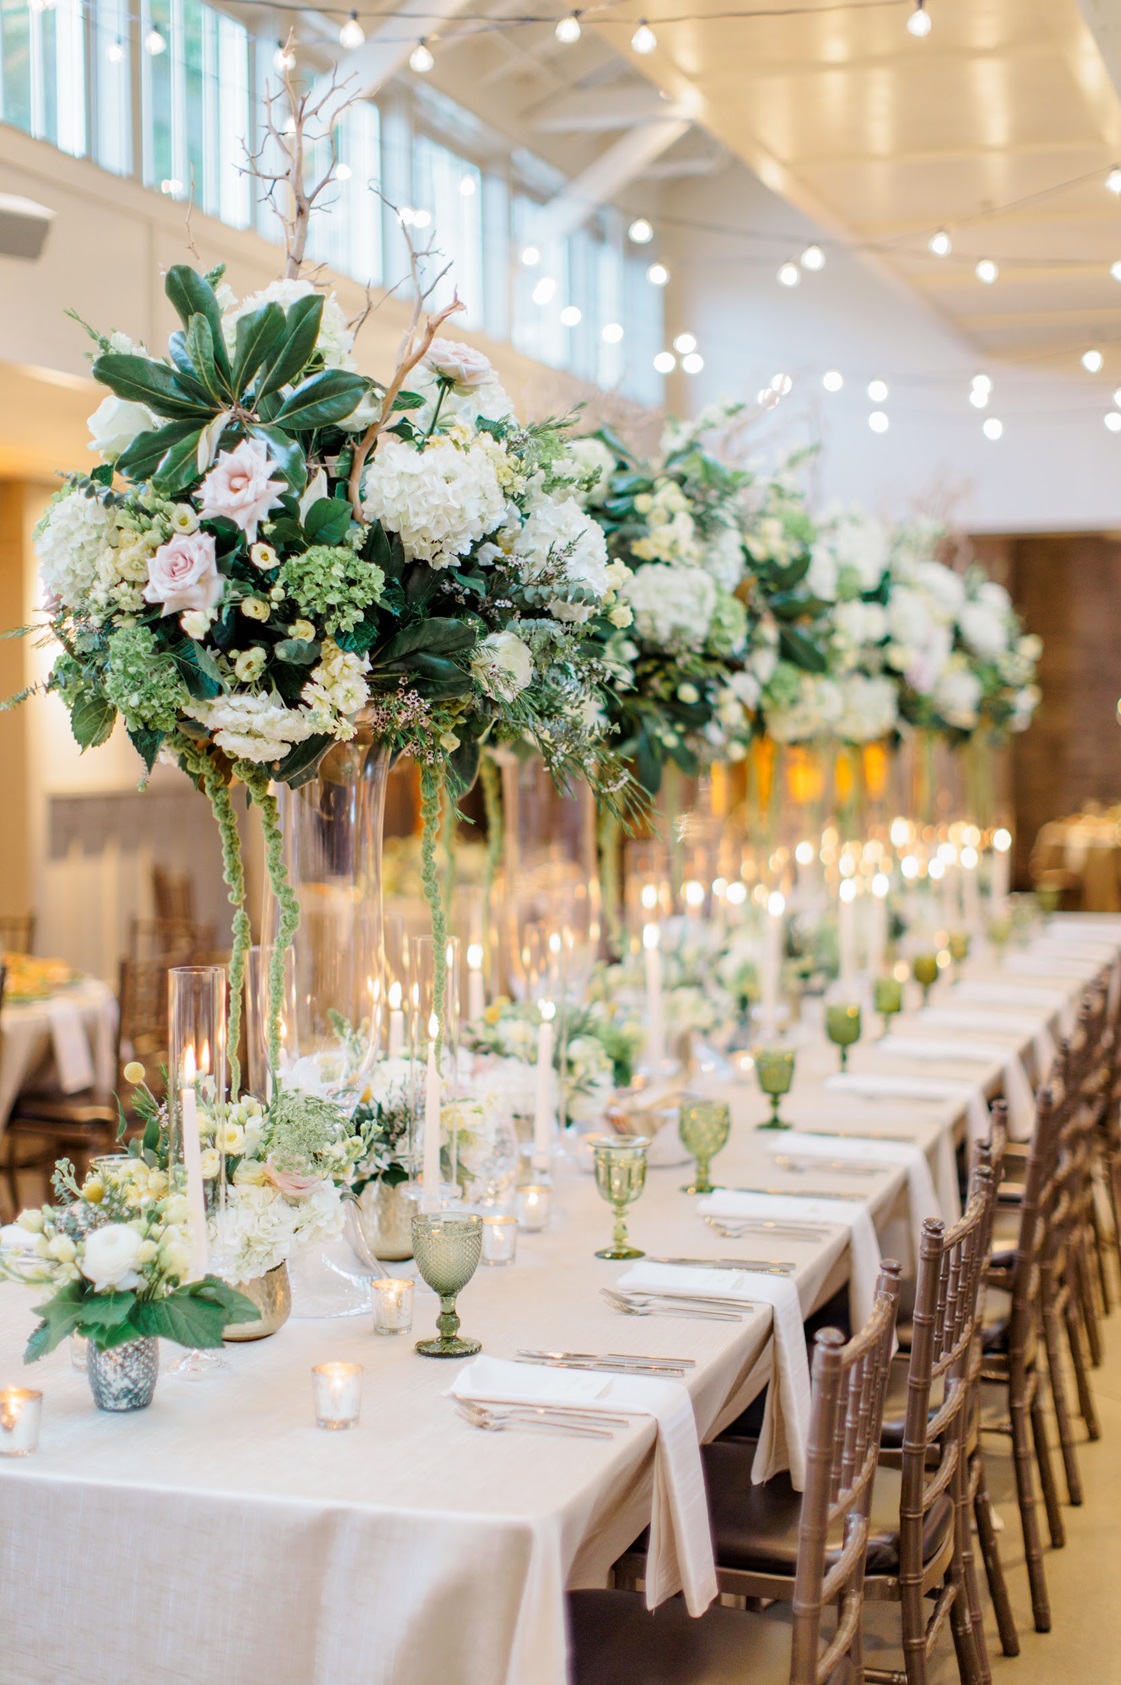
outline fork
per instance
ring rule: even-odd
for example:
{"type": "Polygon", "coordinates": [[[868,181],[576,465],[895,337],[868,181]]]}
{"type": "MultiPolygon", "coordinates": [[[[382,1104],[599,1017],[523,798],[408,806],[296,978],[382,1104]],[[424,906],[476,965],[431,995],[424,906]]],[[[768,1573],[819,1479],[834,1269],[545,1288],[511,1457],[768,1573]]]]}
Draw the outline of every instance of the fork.
{"type": "Polygon", "coordinates": [[[897,1167],[872,1161],[854,1161],[846,1159],[825,1159],[810,1155],[802,1157],[786,1154],[775,1154],[771,1161],[776,1167],[791,1173],[803,1174],[818,1170],[826,1170],[832,1173],[860,1177],[870,1177],[897,1167]]]}
{"type": "Polygon", "coordinates": [[[705,1223],[726,1238],[738,1238],[746,1234],[774,1235],[810,1241],[823,1240],[831,1233],[830,1225],[817,1225],[792,1221],[742,1218],[738,1220],[733,1218],[725,1219],[709,1215],[704,1217],[705,1223]]]}
{"type": "Polygon", "coordinates": [[[570,1417],[525,1407],[498,1408],[476,1404],[472,1401],[456,1399],[456,1409],[473,1426],[489,1431],[502,1431],[512,1428],[521,1428],[562,1434],[589,1439],[610,1440],[615,1437],[613,1427],[594,1425],[589,1417],[570,1417]]]}
{"type": "Polygon", "coordinates": [[[678,1299],[661,1300],[644,1295],[637,1297],[624,1296],[603,1287],[601,1294],[612,1307],[628,1315],[645,1316],[656,1315],[689,1319],[740,1323],[743,1319],[737,1311],[719,1308],[715,1305],[702,1307],[696,1302],[678,1299]]]}

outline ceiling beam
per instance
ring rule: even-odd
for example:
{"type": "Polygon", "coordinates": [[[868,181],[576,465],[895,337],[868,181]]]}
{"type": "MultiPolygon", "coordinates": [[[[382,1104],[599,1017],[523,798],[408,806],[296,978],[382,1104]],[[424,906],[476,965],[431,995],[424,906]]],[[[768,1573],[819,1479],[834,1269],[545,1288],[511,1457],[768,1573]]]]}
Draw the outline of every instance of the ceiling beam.
{"type": "Polygon", "coordinates": [[[542,208],[533,225],[533,240],[541,246],[563,238],[577,229],[602,205],[615,199],[628,184],[688,131],[691,125],[687,117],[652,123],[632,128],[611,145],[542,208]]]}

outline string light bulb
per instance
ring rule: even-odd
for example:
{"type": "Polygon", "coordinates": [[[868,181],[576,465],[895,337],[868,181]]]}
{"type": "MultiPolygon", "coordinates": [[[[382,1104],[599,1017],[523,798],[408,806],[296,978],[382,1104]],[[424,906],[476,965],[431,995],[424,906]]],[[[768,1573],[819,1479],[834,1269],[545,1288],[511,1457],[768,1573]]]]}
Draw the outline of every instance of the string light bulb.
{"type": "Polygon", "coordinates": [[[341,47],[347,51],[354,51],[363,44],[366,38],[365,32],[358,19],[356,11],[352,10],[340,30],[339,38],[341,47]]]}
{"type": "Polygon", "coordinates": [[[822,385],[827,392],[836,393],[842,390],[844,383],[844,377],[840,371],[832,369],[825,372],[822,378],[822,385]]]}
{"type": "Polygon", "coordinates": [[[780,401],[779,395],[770,386],[760,390],[756,397],[759,408],[766,410],[774,409],[780,401]]]}
{"type": "Polygon", "coordinates": [[[975,269],[975,277],[984,284],[989,285],[994,283],[998,277],[999,272],[997,264],[992,259],[984,258],[977,262],[975,269]]]}
{"type": "Polygon", "coordinates": [[[952,252],[952,241],[949,232],[944,228],[939,228],[931,237],[928,243],[928,248],[933,255],[940,257],[947,257],[952,252]]]}
{"type": "Polygon", "coordinates": [[[1110,267],[1110,276],[1117,281],[1121,281],[1121,261],[1115,261],[1110,267]]]}
{"type": "Polygon", "coordinates": [[[976,390],[982,390],[987,394],[991,394],[993,387],[993,381],[986,373],[978,373],[972,376],[971,387],[976,390]]]}
{"type": "Polygon", "coordinates": [[[642,18],[631,39],[631,47],[637,53],[644,56],[651,54],[657,49],[657,37],[646,20],[642,18]]]}
{"type": "Polygon", "coordinates": [[[424,75],[429,73],[434,67],[434,58],[424,38],[421,38],[413,49],[409,56],[409,67],[417,74],[424,75]]]}
{"type": "Polygon", "coordinates": [[[889,416],[883,410],[874,410],[869,414],[868,421],[869,428],[875,433],[883,434],[888,431],[890,424],[889,416]]]}
{"type": "Polygon", "coordinates": [[[624,337],[624,327],[615,321],[604,325],[601,336],[605,343],[614,345],[620,343],[624,337]]]}
{"type": "Polygon", "coordinates": [[[1104,363],[1103,353],[1096,349],[1089,349],[1082,354],[1080,361],[1084,370],[1092,375],[1100,372],[1104,363]]]}
{"type": "MultiPolygon", "coordinates": [[[[284,75],[294,69],[296,64],[295,53],[283,42],[278,40],[276,49],[273,55],[273,67],[278,74],[284,75]]],[[[160,33],[154,28],[145,43],[146,48],[151,52],[162,52],[165,47],[152,48],[149,44],[151,37],[160,33]]]]}
{"type": "Polygon", "coordinates": [[[700,373],[704,367],[704,358],[696,351],[685,354],[682,358],[682,368],[686,374],[693,375],[700,373]]]}
{"type": "Polygon", "coordinates": [[[670,274],[667,268],[659,262],[654,262],[646,269],[646,278],[652,284],[659,287],[664,287],[670,279],[670,274]]]}
{"type": "Polygon", "coordinates": [[[656,372],[663,375],[667,375],[673,371],[676,366],[676,358],[671,351],[662,351],[655,355],[653,362],[653,366],[656,372]]]}
{"type": "Polygon", "coordinates": [[[350,166],[344,162],[338,162],[335,168],[335,179],[341,182],[345,182],[350,180],[352,176],[352,171],[350,166]]]}
{"type": "Polygon", "coordinates": [[[826,258],[823,250],[818,244],[811,244],[803,250],[800,259],[800,264],[803,269],[810,272],[819,272],[825,267],[826,258]]]}
{"type": "Polygon", "coordinates": [[[561,324],[566,327],[576,327],[582,319],[582,313],[577,306],[570,304],[561,309],[560,316],[561,324]]]}
{"type": "Polygon", "coordinates": [[[696,337],[689,333],[683,333],[676,336],[673,342],[673,347],[675,351],[683,355],[695,352],[697,345],[696,337]]]}
{"type": "Polygon", "coordinates": [[[630,224],[628,231],[628,237],[634,244],[647,244],[652,241],[654,232],[652,225],[646,218],[639,217],[630,224]]]}
{"type": "Polygon", "coordinates": [[[1114,164],[1105,178],[1105,187],[1116,196],[1121,196],[1121,165],[1114,164]]]}
{"type": "Polygon", "coordinates": [[[1121,431],[1121,411],[1115,409],[1106,413],[1104,417],[1104,423],[1108,430],[1115,432],[1121,431]]]}
{"type": "Polygon", "coordinates": [[[157,57],[166,51],[167,43],[165,38],[157,27],[153,26],[144,38],[144,49],[151,57],[157,57]]]}
{"type": "Polygon", "coordinates": [[[541,259],[541,254],[539,248],[533,245],[528,245],[522,249],[521,256],[521,261],[524,266],[529,268],[536,267],[539,263],[541,259]]]}
{"type": "Polygon", "coordinates": [[[579,19],[579,12],[575,11],[569,15],[560,19],[556,25],[554,33],[557,41],[564,45],[573,45],[581,39],[582,31],[579,19]]]}
{"type": "Polygon", "coordinates": [[[118,39],[108,46],[106,50],[106,57],[109,62],[114,64],[118,64],[122,62],[125,56],[125,52],[122,40],[118,39]]]}
{"type": "Polygon", "coordinates": [[[987,387],[974,384],[970,390],[969,399],[972,406],[979,409],[984,409],[989,404],[990,392],[987,387]]]}
{"type": "Polygon", "coordinates": [[[906,22],[907,31],[915,38],[923,39],[931,33],[932,21],[929,14],[925,9],[924,0],[916,0],[915,9],[909,16],[906,22]]]}
{"type": "Polygon", "coordinates": [[[889,388],[886,382],[881,379],[877,378],[869,382],[866,390],[868,398],[875,404],[881,404],[886,401],[889,395],[889,388]]]}
{"type": "Polygon", "coordinates": [[[473,197],[477,191],[477,181],[473,175],[465,173],[460,179],[458,189],[461,196],[465,198],[473,197]]]}
{"type": "Polygon", "coordinates": [[[773,376],[770,383],[771,388],[781,397],[788,395],[792,389],[793,383],[792,377],[783,371],[773,376]]]}
{"type": "Polygon", "coordinates": [[[987,417],[982,425],[982,431],[985,438],[994,442],[1000,439],[1003,433],[1003,423],[995,417],[987,417]]]}
{"type": "Polygon", "coordinates": [[[534,303],[540,306],[545,306],[552,302],[556,291],[556,282],[552,277],[541,277],[533,288],[532,299],[534,303]]]}
{"type": "Polygon", "coordinates": [[[789,259],[781,265],[777,273],[778,282],[788,288],[794,288],[800,284],[801,276],[801,271],[797,263],[789,259]]]}

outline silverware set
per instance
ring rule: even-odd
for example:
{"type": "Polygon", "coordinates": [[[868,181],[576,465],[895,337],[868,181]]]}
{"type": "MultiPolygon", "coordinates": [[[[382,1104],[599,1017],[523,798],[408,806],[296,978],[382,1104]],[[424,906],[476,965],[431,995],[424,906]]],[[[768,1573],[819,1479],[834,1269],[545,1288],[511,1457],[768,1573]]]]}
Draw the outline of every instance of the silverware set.
{"type": "Polygon", "coordinates": [[[797,1264],[784,1260],[740,1258],[699,1258],[649,1255],[647,1262],[686,1268],[704,1268],[724,1270],[746,1271],[754,1273],[788,1276],[794,1273],[797,1268],[797,1264]]]}
{"type": "Polygon", "coordinates": [[[754,1187],[720,1188],[720,1192],[740,1193],[752,1196],[831,1200],[850,1201],[864,1203],[864,1194],[835,1189],[799,1189],[795,1197],[789,1187],[763,1186],[754,1187]]]}
{"type": "Polygon", "coordinates": [[[601,1441],[614,1439],[617,1428],[629,1426],[629,1417],[559,1405],[538,1406],[480,1401],[456,1398],[455,1405],[459,1414],[474,1427],[488,1431],[520,1430],[545,1432],[601,1441]]]}
{"type": "Polygon", "coordinates": [[[742,1322],[744,1313],[754,1307],[751,1301],[735,1298],[713,1298],[706,1295],[690,1296],[683,1294],[629,1290],[625,1292],[601,1287],[601,1296],[615,1309],[626,1315],[675,1317],[701,1321],[742,1322]]]}
{"type": "Polygon", "coordinates": [[[775,1154],[771,1161],[775,1167],[788,1172],[800,1174],[825,1170],[832,1174],[860,1177],[871,1177],[899,1168],[892,1164],[870,1161],[856,1161],[849,1159],[824,1159],[812,1154],[801,1156],[790,1154],[775,1154]]]}
{"type": "Polygon", "coordinates": [[[683,1358],[646,1357],[629,1354],[593,1354],[528,1350],[522,1349],[517,1352],[515,1361],[539,1366],[607,1373],[682,1378],[688,1370],[695,1367],[695,1360],[683,1358]]]}
{"type": "Polygon", "coordinates": [[[893,1143],[913,1146],[917,1144],[913,1136],[902,1134],[892,1134],[880,1132],[871,1135],[867,1135],[852,1131],[819,1128],[810,1130],[799,1126],[799,1133],[817,1138],[893,1143]]]}
{"type": "Polygon", "coordinates": [[[772,1235],[776,1237],[797,1241],[816,1242],[825,1240],[838,1225],[829,1225],[778,1219],[727,1218],[705,1215],[704,1222],[724,1238],[740,1238],[747,1235],[760,1236],[772,1235]]]}

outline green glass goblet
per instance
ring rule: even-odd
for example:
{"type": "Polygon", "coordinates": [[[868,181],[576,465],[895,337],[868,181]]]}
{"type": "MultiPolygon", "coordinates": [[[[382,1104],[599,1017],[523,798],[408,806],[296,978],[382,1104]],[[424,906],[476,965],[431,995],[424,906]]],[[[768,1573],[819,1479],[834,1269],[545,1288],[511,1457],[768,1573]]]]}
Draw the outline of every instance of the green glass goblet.
{"type": "Polygon", "coordinates": [[[827,1038],[840,1048],[840,1067],[843,1072],[847,1067],[848,1049],[860,1039],[862,1026],[861,1019],[861,1008],[858,1003],[840,1002],[826,1005],[825,1024],[827,1038]]]}
{"type": "Polygon", "coordinates": [[[727,1143],[730,1130],[730,1109],[727,1103],[713,1100],[699,1100],[682,1102],[679,1117],[679,1135],[686,1149],[696,1161],[696,1175],[692,1184],[681,1190],[691,1194],[706,1194],[714,1191],[708,1172],[711,1160],[727,1143]]]}
{"type": "Polygon", "coordinates": [[[482,1218],[478,1214],[415,1214],[412,1219],[413,1255],[423,1279],[440,1296],[441,1310],[437,1322],[439,1337],[417,1342],[415,1350],[422,1355],[443,1358],[454,1358],[472,1355],[481,1350],[480,1340],[459,1336],[460,1319],[456,1309],[456,1297],[473,1276],[480,1262],[482,1243],[482,1218]]]}
{"type": "Polygon", "coordinates": [[[971,946],[971,938],[968,932],[959,930],[950,932],[947,939],[947,947],[957,975],[961,966],[968,957],[971,946]]]}
{"type": "Polygon", "coordinates": [[[989,913],[986,922],[986,933],[989,941],[999,959],[1003,958],[1004,951],[1012,934],[1013,922],[1009,913],[1002,911],[989,913]]]}
{"type": "Polygon", "coordinates": [[[924,1005],[928,1003],[931,988],[938,978],[939,970],[937,953],[932,951],[915,954],[912,960],[912,975],[922,988],[924,1005]]]}
{"type": "Polygon", "coordinates": [[[791,1124],[780,1118],[780,1099],[790,1091],[794,1077],[795,1053],[792,1048],[771,1047],[757,1049],[754,1056],[755,1071],[760,1090],[769,1097],[771,1106],[771,1117],[757,1128],[778,1130],[792,1128],[791,1124]]]}
{"type": "Polygon", "coordinates": [[[631,1259],[645,1256],[644,1252],[630,1245],[626,1223],[626,1208],[638,1198],[644,1189],[646,1177],[648,1140],[643,1137],[602,1137],[594,1141],[593,1154],[597,1189],[603,1198],[613,1206],[615,1215],[612,1245],[596,1252],[597,1257],[608,1259],[631,1259]]]}
{"type": "Polygon", "coordinates": [[[891,1017],[901,1012],[903,1007],[903,986],[901,980],[892,974],[875,978],[873,985],[873,1003],[875,1011],[882,1015],[884,1026],[884,1035],[888,1033],[891,1017]]]}

